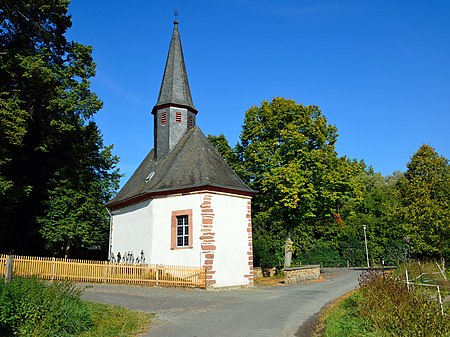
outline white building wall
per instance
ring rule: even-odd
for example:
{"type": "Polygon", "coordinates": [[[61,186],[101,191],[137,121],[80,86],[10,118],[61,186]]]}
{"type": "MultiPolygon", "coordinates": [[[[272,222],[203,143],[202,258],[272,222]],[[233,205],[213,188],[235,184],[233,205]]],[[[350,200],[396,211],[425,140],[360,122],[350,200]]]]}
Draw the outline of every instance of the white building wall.
{"type": "Polygon", "coordinates": [[[201,250],[199,236],[200,238],[200,227],[201,219],[200,212],[201,194],[192,194],[190,195],[180,195],[162,198],[154,199],[153,204],[154,225],[152,251],[152,264],[179,265],[201,267],[201,250]],[[183,248],[171,249],[171,217],[173,211],[187,210],[192,208],[192,219],[193,241],[192,248],[183,248]]]}
{"type": "Polygon", "coordinates": [[[214,228],[215,232],[216,248],[214,260],[214,267],[215,273],[214,278],[216,281],[214,287],[218,287],[248,285],[249,280],[244,276],[250,274],[250,267],[248,263],[248,254],[249,248],[247,227],[248,229],[248,198],[235,196],[221,195],[214,195],[212,199],[212,205],[214,212],[214,228]]]}
{"type": "Polygon", "coordinates": [[[133,253],[134,257],[140,257],[141,251],[142,249],[147,263],[149,263],[150,254],[152,245],[153,216],[152,215],[151,201],[149,200],[112,211],[111,252],[116,258],[119,251],[122,258],[129,252],[133,253]]]}
{"type": "Polygon", "coordinates": [[[249,285],[249,274],[253,274],[249,264],[251,249],[249,242],[249,204],[250,198],[225,194],[205,192],[157,198],[132,205],[113,211],[112,232],[112,251],[116,257],[119,251],[122,257],[128,252],[133,252],[134,258],[138,257],[143,249],[145,257],[145,263],[150,264],[178,265],[189,266],[206,266],[211,268],[211,277],[214,281],[210,287],[221,287],[249,285]],[[171,231],[172,211],[192,210],[192,227],[193,237],[192,248],[183,248],[171,249],[171,231]]]}

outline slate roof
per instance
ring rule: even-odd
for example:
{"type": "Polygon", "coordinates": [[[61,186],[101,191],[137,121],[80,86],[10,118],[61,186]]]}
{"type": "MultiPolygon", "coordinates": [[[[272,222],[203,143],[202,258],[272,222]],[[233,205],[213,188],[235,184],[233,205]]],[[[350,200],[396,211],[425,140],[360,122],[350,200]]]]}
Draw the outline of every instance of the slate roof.
{"type": "Polygon", "coordinates": [[[153,110],[154,111],[159,107],[168,105],[185,107],[196,113],[197,111],[194,106],[191,95],[184,59],[180,36],[178,29],[178,22],[174,20],[174,26],[163,78],[157,103],[153,110]]]}
{"type": "Polygon", "coordinates": [[[204,189],[208,189],[229,192],[244,195],[252,195],[254,191],[244,184],[205,136],[197,126],[188,131],[174,148],[163,160],[155,161],[152,149],[129,180],[120,191],[107,205],[110,208],[120,207],[123,203],[131,203],[150,198],[154,195],[163,194],[169,194],[179,191],[188,191],[204,189]]]}

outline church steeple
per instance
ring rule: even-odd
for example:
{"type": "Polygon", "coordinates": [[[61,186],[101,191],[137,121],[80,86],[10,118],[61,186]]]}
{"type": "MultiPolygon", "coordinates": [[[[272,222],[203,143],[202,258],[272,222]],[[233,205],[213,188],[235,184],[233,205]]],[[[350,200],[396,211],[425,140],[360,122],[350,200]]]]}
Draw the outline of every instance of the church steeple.
{"type": "Polygon", "coordinates": [[[175,19],[173,31],[158,100],[152,111],[154,118],[154,144],[156,159],[159,160],[167,155],[189,129],[195,126],[195,118],[197,113],[192,100],[184,59],[179,31],[178,30],[178,20],[175,19]]]}
{"type": "Polygon", "coordinates": [[[178,21],[174,19],[174,27],[170,45],[163,78],[157,103],[154,109],[157,109],[161,106],[169,104],[187,108],[196,112],[192,99],[189,85],[187,75],[182,48],[180,36],[178,29],[178,21]]]}

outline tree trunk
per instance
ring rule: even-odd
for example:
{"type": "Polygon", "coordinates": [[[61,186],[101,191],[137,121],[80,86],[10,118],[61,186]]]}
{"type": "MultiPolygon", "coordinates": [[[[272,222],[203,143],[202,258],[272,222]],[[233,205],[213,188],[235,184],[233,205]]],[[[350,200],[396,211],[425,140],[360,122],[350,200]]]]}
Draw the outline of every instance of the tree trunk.
{"type": "Polygon", "coordinates": [[[292,262],[293,248],[293,242],[294,230],[293,226],[290,226],[288,230],[287,239],[286,237],[285,246],[285,255],[284,268],[288,268],[290,267],[292,262]]]}

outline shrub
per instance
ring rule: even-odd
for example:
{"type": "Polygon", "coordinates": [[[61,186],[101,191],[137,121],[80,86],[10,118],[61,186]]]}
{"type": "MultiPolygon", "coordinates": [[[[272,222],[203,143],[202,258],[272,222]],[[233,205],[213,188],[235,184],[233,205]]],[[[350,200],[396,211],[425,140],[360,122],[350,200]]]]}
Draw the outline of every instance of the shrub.
{"type": "Polygon", "coordinates": [[[80,300],[80,290],[76,289],[75,286],[67,282],[55,282],[48,285],[42,281],[35,279],[37,278],[27,279],[17,277],[9,284],[0,283],[0,336],[7,336],[19,335],[32,336],[71,336],[79,333],[89,328],[92,324],[91,315],[85,303],[80,300]]]}
{"type": "Polygon", "coordinates": [[[358,266],[362,266],[366,264],[366,256],[365,252],[364,243],[360,240],[354,236],[350,236],[345,238],[345,240],[340,241],[339,245],[340,251],[341,249],[343,259],[348,260],[349,265],[353,267],[358,266]]]}
{"type": "Polygon", "coordinates": [[[260,237],[262,238],[257,238],[253,241],[254,259],[254,265],[264,268],[269,268],[282,266],[284,263],[284,243],[280,240],[274,240],[269,237],[260,237]]]}
{"type": "Polygon", "coordinates": [[[411,287],[409,292],[402,278],[388,274],[384,274],[372,271],[362,275],[360,279],[360,297],[358,310],[360,315],[370,320],[375,327],[381,331],[385,331],[388,335],[399,336],[445,336],[450,330],[450,318],[447,316],[442,316],[439,304],[435,301],[431,300],[427,294],[419,288],[411,287]]]}
{"type": "Polygon", "coordinates": [[[346,266],[346,262],[340,255],[336,248],[333,247],[327,243],[323,242],[318,242],[314,247],[303,253],[301,257],[301,261],[303,265],[308,264],[319,264],[324,267],[341,267],[346,266]]]}

